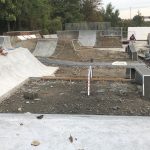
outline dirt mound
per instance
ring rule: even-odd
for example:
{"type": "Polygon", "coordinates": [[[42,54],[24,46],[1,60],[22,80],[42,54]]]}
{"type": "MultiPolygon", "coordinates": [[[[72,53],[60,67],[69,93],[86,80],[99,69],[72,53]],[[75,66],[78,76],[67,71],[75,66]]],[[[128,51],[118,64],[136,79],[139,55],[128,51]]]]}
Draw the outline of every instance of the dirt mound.
{"type": "Polygon", "coordinates": [[[75,51],[72,44],[72,41],[58,40],[57,46],[54,53],[51,57],[52,58],[66,60],[76,60],[74,61],[80,60],[80,58],[75,51]]]}

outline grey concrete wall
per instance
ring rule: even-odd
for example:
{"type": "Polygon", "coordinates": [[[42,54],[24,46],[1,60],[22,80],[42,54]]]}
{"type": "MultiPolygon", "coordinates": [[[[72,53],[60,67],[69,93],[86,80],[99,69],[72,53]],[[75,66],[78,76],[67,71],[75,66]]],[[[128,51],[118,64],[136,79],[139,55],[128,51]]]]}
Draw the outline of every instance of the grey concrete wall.
{"type": "Polygon", "coordinates": [[[143,83],[143,77],[140,73],[136,71],[135,74],[135,79],[136,83],[142,85],[143,83]]]}
{"type": "Polygon", "coordinates": [[[131,68],[131,79],[135,79],[136,70],[133,68],[131,68]]]}
{"type": "Polygon", "coordinates": [[[126,78],[129,79],[131,78],[131,68],[126,68],[126,78]]]}
{"type": "Polygon", "coordinates": [[[137,52],[133,52],[131,53],[132,57],[132,61],[137,61],[138,60],[138,56],[137,52]]]}
{"type": "Polygon", "coordinates": [[[144,76],[144,96],[148,98],[150,98],[150,76],[144,76]]]}
{"type": "Polygon", "coordinates": [[[150,34],[149,32],[147,39],[147,44],[150,45],[150,34]]]}

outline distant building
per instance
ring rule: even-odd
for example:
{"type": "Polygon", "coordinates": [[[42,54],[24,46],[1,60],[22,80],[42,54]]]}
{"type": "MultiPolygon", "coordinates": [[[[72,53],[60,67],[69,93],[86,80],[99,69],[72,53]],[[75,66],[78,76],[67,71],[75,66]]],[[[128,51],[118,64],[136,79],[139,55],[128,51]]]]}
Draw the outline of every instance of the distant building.
{"type": "Polygon", "coordinates": [[[150,21],[150,16],[143,16],[145,22],[146,21],[150,21]]]}

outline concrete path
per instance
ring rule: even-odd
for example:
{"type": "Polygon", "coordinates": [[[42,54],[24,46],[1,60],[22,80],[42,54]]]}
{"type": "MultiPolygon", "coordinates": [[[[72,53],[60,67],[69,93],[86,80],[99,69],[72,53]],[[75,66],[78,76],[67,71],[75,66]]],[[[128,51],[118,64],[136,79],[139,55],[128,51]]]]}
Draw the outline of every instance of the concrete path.
{"type": "MultiPolygon", "coordinates": [[[[40,61],[46,65],[49,65],[47,66],[51,65],[66,66],[80,66],[78,67],[82,66],[80,67],[85,66],[91,66],[89,65],[94,66],[109,67],[116,67],[120,65],[114,65],[113,66],[114,62],[92,62],[94,63],[86,62],[79,62],[71,61],[61,60],[46,58],[38,57],[39,61],[40,61]]],[[[129,61],[131,62],[127,62],[125,64],[123,60],[120,62],[121,66],[128,67],[136,68],[134,67],[138,66],[145,66],[145,64],[144,63],[129,61]],[[123,63],[124,64],[126,65],[123,65],[122,64],[122,62],[123,62],[123,63]]],[[[119,64],[119,63],[117,60],[116,62],[119,64]]]]}
{"type": "Polygon", "coordinates": [[[48,57],[52,56],[55,51],[57,44],[57,39],[39,39],[37,42],[36,48],[35,49],[33,53],[34,56],[47,57],[48,57]]]}
{"type": "Polygon", "coordinates": [[[54,72],[59,68],[55,67],[48,67],[44,65],[40,62],[30,53],[28,49],[22,48],[18,48],[12,51],[8,51],[8,55],[6,56],[0,55],[0,100],[10,95],[12,91],[14,91],[19,85],[25,81],[30,77],[40,77],[50,75],[50,76],[54,75],[54,72]]]}
{"type": "Polygon", "coordinates": [[[150,150],[150,117],[137,117],[99,116],[72,115],[46,115],[41,119],[35,118],[39,115],[23,114],[0,114],[0,149],[3,150],[150,150]],[[34,141],[37,141],[39,145],[35,147],[30,144],[34,141]]]}

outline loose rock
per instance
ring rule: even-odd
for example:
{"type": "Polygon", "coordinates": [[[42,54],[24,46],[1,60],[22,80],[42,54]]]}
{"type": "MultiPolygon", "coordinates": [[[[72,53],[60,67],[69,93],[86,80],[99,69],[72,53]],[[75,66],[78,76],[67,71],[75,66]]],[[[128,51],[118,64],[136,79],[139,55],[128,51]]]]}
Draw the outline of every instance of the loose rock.
{"type": "Polygon", "coordinates": [[[38,141],[32,141],[31,145],[34,146],[39,146],[40,144],[40,142],[38,141]]]}

